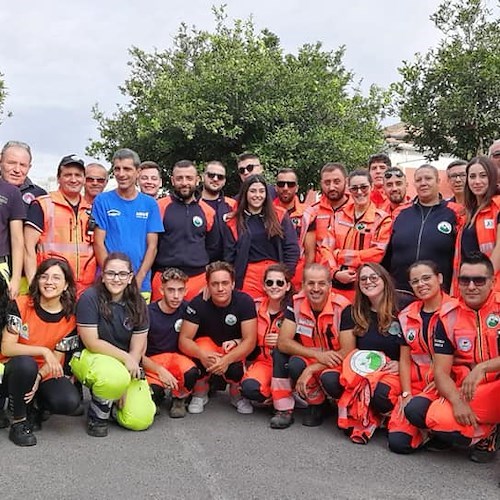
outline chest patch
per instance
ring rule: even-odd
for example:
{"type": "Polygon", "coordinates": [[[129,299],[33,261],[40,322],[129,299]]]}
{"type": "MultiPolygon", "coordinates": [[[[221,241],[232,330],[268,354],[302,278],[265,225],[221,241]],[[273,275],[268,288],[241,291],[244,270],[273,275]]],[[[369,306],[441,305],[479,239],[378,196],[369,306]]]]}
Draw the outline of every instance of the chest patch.
{"type": "Polygon", "coordinates": [[[457,343],[458,350],[462,351],[463,352],[469,352],[472,348],[472,341],[468,338],[461,337],[463,338],[458,338],[457,343]]]}
{"type": "Polygon", "coordinates": [[[442,221],[438,223],[437,227],[438,231],[444,234],[450,234],[452,231],[452,226],[449,222],[445,221],[442,221]]]}
{"type": "Polygon", "coordinates": [[[236,324],[237,320],[236,316],[232,314],[228,314],[225,318],[225,323],[229,326],[233,326],[236,324]]]}

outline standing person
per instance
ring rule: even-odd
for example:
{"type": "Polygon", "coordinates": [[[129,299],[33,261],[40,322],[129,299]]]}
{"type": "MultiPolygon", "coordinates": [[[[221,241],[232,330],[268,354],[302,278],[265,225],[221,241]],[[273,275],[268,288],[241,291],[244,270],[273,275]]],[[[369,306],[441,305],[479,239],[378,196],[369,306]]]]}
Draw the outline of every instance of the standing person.
{"type": "Polygon", "coordinates": [[[338,403],[338,424],[340,428],[346,430],[352,442],[358,444],[367,444],[375,431],[382,424],[383,416],[390,414],[394,407],[401,392],[399,377],[399,365],[401,337],[401,328],[397,319],[398,307],[395,290],[391,277],[381,265],[376,263],[366,263],[359,268],[356,281],[356,293],[352,309],[352,316],[354,323],[354,334],[356,338],[356,350],[343,361],[341,374],[338,384],[324,384],[332,397],[340,397],[338,403]],[[362,393],[367,397],[359,397],[362,393]]]}
{"type": "Polygon", "coordinates": [[[86,165],[85,170],[84,198],[89,205],[91,206],[97,195],[103,192],[106,187],[108,180],[108,171],[104,166],[98,163],[91,163],[86,165]]]}
{"type": "Polygon", "coordinates": [[[216,223],[218,227],[219,237],[219,244],[217,254],[211,260],[223,260],[223,228],[228,214],[236,209],[237,203],[235,199],[224,196],[223,190],[226,184],[226,170],[223,164],[218,161],[211,161],[206,164],[202,180],[203,182],[201,194],[201,199],[215,211],[216,215],[216,223]]]}
{"type": "Polygon", "coordinates": [[[383,173],[383,188],[388,200],[380,208],[390,215],[392,220],[394,220],[401,210],[408,207],[412,200],[406,195],[407,189],[407,181],[406,176],[402,170],[398,167],[390,167],[383,173]]]}
{"type": "Polygon", "coordinates": [[[453,193],[453,197],[449,200],[463,206],[464,204],[464,191],[466,183],[467,177],[466,170],[467,162],[463,160],[455,160],[448,165],[446,170],[448,182],[451,189],[453,193]]]}
{"type": "Polygon", "coordinates": [[[162,171],[159,165],[152,161],[144,161],[139,166],[138,186],[141,192],[154,198],[154,199],[158,199],[160,190],[162,186],[162,171]]]}
{"type": "Polygon", "coordinates": [[[44,260],[51,257],[56,257],[67,261],[71,267],[75,277],[78,295],[94,282],[96,271],[96,262],[93,246],[93,231],[89,220],[91,207],[80,194],[84,184],[85,169],[83,160],[74,155],[62,157],[58,167],[57,174],[59,189],[44,196],[39,197],[30,204],[24,228],[25,247],[24,268],[28,282],[32,281],[37,265],[44,260]]]}
{"type": "Polygon", "coordinates": [[[80,404],[80,396],[78,390],[64,374],[63,368],[66,352],[78,346],[74,308],[76,297],[76,288],[72,272],[67,263],[58,259],[51,258],[44,261],[38,266],[31,284],[29,294],[19,297],[12,306],[2,333],[1,352],[5,370],[0,387],[0,393],[3,397],[10,396],[13,404],[13,420],[8,438],[18,446],[34,446],[38,442],[32,430],[41,429],[41,411],[46,410],[52,413],[67,415],[75,414],[80,404]]]}
{"type": "Polygon", "coordinates": [[[265,296],[255,301],[257,312],[257,354],[248,367],[241,383],[241,391],[243,396],[250,400],[259,403],[272,402],[277,413],[271,420],[271,428],[286,428],[294,421],[291,412],[280,413],[280,390],[272,385],[273,363],[273,350],[276,348],[280,329],[286,308],[291,302],[293,290],[288,271],[283,264],[272,264],[266,270],[264,276],[264,286],[265,296]],[[278,398],[273,397],[277,394],[278,398]]]}
{"type": "Polygon", "coordinates": [[[274,206],[268,194],[266,180],[260,175],[253,175],[245,180],[240,191],[239,203],[234,217],[227,222],[225,260],[234,264],[236,275],[236,287],[255,298],[263,296],[262,286],[264,271],[272,263],[283,262],[291,274],[295,274],[296,267],[299,256],[299,249],[296,232],[285,210],[279,207],[274,206]]]}
{"type": "MultiPolygon", "coordinates": [[[[464,190],[465,222],[458,232],[454,260],[454,283],[452,289],[454,293],[458,292],[457,282],[459,271],[460,262],[468,253],[480,251],[489,257],[493,264],[497,278],[500,270],[500,231],[498,230],[500,222],[500,195],[496,195],[497,177],[497,170],[489,158],[483,156],[471,158],[466,168],[466,185],[464,190]]],[[[497,280],[496,286],[500,288],[500,281],[497,280]]]]}
{"type": "Polygon", "coordinates": [[[124,251],[131,259],[136,282],[147,301],[151,294],[151,267],[156,255],[158,240],[158,233],[164,232],[157,203],[154,199],[137,191],[136,184],[139,173],[138,169],[140,160],[136,152],[129,149],[120,149],[114,153],[112,161],[114,175],[118,185],[115,190],[102,193],[96,198],[92,207],[92,214],[95,220],[96,226],[94,233],[94,247],[98,265],[102,269],[109,252],[124,251]]]}
{"type": "Polygon", "coordinates": [[[496,451],[496,424],[500,424],[500,400],[498,396],[500,389],[500,354],[498,342],[498,326],[500,322],[500,293],[494,290],[494,270],[491,262],[486,255],[476,251],[464,258],[461,265],[458,281],[461,299],[452,307],[443,306],[440,311],[440,316],[434,332],[434,379],[441,399],[421,406],[419,414],[414,416],[416,425],[425,425],[440,440],[451,445],[470,446],[470,459],[475,462],[488,462],[494,459],[496,451]]]}
{"type": "Polygon", "coordinates": [[[409,283],[417,299],[401,311],[398,316],[402,331],[403,339],[400,352],[399,365],[400,382],[402,391],[388,425],[388,439],[389,449],[395,453],[406,454],[414,452],[424,443],[426,436],[425,430],[420,430],[409,422],[405,416],[405,412],[412,414],[413,408],[418,406],[424,401],[433,401],[439,397],[435,388],[432,366],[433,348],[433,331],[438,319],[438,312],[445,303],[447,308],[456,301],[442,291],[443,276],[433,261],[417,261],[409,267],[409,283]]]}
{"type": "Polygon", "coordinates": [[[91,393],[87,423],[87,434],[93,437],[105,437],[108,433],[108,423],[113,402],[118,402],[117,420],[120,425],[131,430],[144,430],[153,423],[155,408],[147,383],[139,380],[143,375],[140,363],[145,350],[149,323],[147,305],[140,293],[133,272],[133,267],[129,256],[119,252],[110,252],[104,261],[102,275],[93,287],[86,290],[79,299],[76,310],[78,333],[85,347],[84,351],[72,357],[70,364],[73,373],[80,382],[88,387],[91,393]]]}
{"type": "Polygon", "coordinates": [[[185,401],[191,392],[199,375],[199,371],[194,362],[179,352],[178,347],[178,338],[187,303],[184,299],[186,292],[187,275],[177,268],[168,268],[161,274],[162,292],[162,297],[159,301],[149,304],[148,308],[150,321],[150,325],[148,333],[146,353],[142,359],[148,382],[152,388],[154,401],[158,407],[165,395],[165,390],[173,395],[172,407],[169,412],[170,418],[183,418],[186,413],[185,401]]]}
{"type": "Polygon", "coordinates": [[[32,182],[28,175],[32,162],[32,155],[30,146],[24,142],[16,141],[8,141],[3,147],[0,153],[0,173],[3,180],[17,187],[20,191],[26,209],[35,198],[48,194],[45,190],[32,182]]]}
{"type": "Polygon", "coordinates": [[[388,214],[375,206],[370,197],[372,187],[369,172],[360,168],[350,173],[348,177],[348,189],[352,198],[352,202],[348,203],[335,213],[334,222],[331,232],[331,246],[322,249],[322,262],[330,267],[333,275],[333,285],[336,292],[342,294],[351,301],[354,297],[354,285],[357,269],[365,262],[380,262],[384,255],[391,233],[392,220],[388,214]]]}
{"type": "Polygon", "coordinates": [[[195,360],[202,374],[194,386],[192,399],[188,407],[188,411],[195,414],[202,413],[208,401],[209,380],[212,375],[221,376],[228,382],[231,402],[236,408],[238,413],[249,414],[253,412],[253,408],[249,401],[241,396],[240,383],[244,373],[244,364],[246,357],[255,349],[257,325],[255,306],[251,297],[245,293],[235,290],[235,277],[234,268],[226,262],[216,261],[206,267],[206,281],[210,298],[206,301],[201,293],[189,303],[184,316],[179,337],[179,347],[182,353],[195,360]]]}
{"type": "Polygon", "coordinates": [[[273,386],[277,391],[273,391],[278,411],[271,421],[271,428],[287,428],[293,421],[294,399],[292,395],[292,382],[298,394],[309,404],[302,421],[303,425],[311,427],[322,425],[325,414],[325,372],[328,378],[338,379],[339,368],[344,358],[354,347],[353,329],[348,300],[338,294],[332,293],[330,271],[324,266],[314,263],[306,266],[304,270],[302,291],[293,297],[293,306],[287,308],[278,339],[278,352],[273,352],[273,386]],[[288,375],[292,381],[287,383],[288,375]],[[290,357],[284,359],[284,354],[290,357]]]}
{"type": "Polygon", "coordinates": [[[407,280],[407,268],[417,260],[434,260],[443,276],[443,290],[449,294],[452,278],[456,236],[461,220],[461,209],[457,204],[441,199],[439,192],[439,172],[434,166],[426,164],[416,169],[414,176],[414,182],[417,194],[417,198],[411,206],[401,211],[393,223],[391,236],[383,262],[384,267],[388,270],[395,282],[397,289],[412,292],[407,280]]]}
{"type": "Polygon", "coordinates": [[[320,173],[321,195],[320,200],[305,209],[303,214],[301,235],[299,240],[304,252],[305,265],[315,262],[321,262],[322,258],[321,249],[331,247],[331,230],[333,227],[335,213],[347,203],[348,197],[346,193],[347,173],[345,166],[340,163],[327,163],[322,168],[320,173]]]}
{"type": "Polygon", "coordinates": [[[176,163],[172,171],[171,181],[173,192],[158,202],[162,219],[163,231],[159,237],[158,244],[158,249],[153,267],[154,273],[152,285],[153,289],[153,300],[160,298],[160,290],[161,286],[160,277],[163,270],[169,267],[177,267],[189,276],[186,293],[186,301],[196,296],[205,285],[205,266],[218,256],[220,244],[220,232],[216,222],[216,214],[213,208],[200,199],[197,189],[199,178],[195,165],[190,160],[181,160],[176,163]]]}
{"type": "Polygon", "coordinates": [[[373,189],[371,193],[371,199],[377,208],[382,208],[387,201],[387,197],[383,187],[384,183],[384,172],[393,165],[388,155],[384,153],[379,153],[371,156],[368,161],[368,169],[370,177],[372,181],[373,189]]]}
{"type": "MultiPolygon", "coordinates": [[[[493,141],[488,151],[488,155],[491,161],[493,162],[497,169],[497,179],[500,185],[500,139],[496,139],[498,140],[493,141]]],[[[500,188],[498,189],[497,190],[497,194],[500,194],[500,188]]]]}

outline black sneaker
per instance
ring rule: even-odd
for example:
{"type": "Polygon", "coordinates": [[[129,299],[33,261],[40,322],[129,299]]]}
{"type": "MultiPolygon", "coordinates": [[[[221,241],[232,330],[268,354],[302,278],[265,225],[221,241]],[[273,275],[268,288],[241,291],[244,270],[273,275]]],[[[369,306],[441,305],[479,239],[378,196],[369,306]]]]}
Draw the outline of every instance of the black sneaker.
{"type": "Polygon", "coordinates": [[[471,448],[469,452],[469,459],[476,463],[488,463],[494,460],[496,455],[497,447],[497,433],[496,429],[486,438],[482,439],[471,448]]]}
{"type": "Polygon", "coordinates": [[[87,434],[93,437],[106,437],[108,434],[108,421],[96,418],[90,418],[89,416],[87,423],[87,434]]]}
{"type": "Polygon", "coordinates": [[[32,432],[40,431],[42,428],[42,412],[37,408],[31,405],[27,406],[27,417],[26,421],[32,432]]]}
{"type": "Polygon", "coordinates": [[[434,452],[442,452],[451,450],[454,447],[450,444],[445,442],[446,441],[441,440],[435,436],[432,436],[427,442],[424,446],[424,447],[427,451],[434,452]]]}
{"type": "Polygon", "coordinates": [[[284,411],[277,411],[274,416],[270,420],[270,427],[274,429],[285,429],[291,426],[294,422],[293,410],[288,410],[284,411]]]}
{"type": "Polygon", "coordinates": [[[305,410],[305,414],[302,421],[302,425],[312,427],[319,426],[322,424],[324,417],[324,405],[309,405],[309,407],[305,410]]]}
{"type": "Polygon", "coordinates": [[[0,429],[6,428],[9,427],[10,423],[10,420],[5,410],[4,409],[0,409],[0,429]]]}
{"type": "Polygon", "coordinates": [[[19,446],[33,446],[37,444],[37,440],[26,420],[20,422],[12,423],[9,433],[9,439],[15,444],[19,446]]]}

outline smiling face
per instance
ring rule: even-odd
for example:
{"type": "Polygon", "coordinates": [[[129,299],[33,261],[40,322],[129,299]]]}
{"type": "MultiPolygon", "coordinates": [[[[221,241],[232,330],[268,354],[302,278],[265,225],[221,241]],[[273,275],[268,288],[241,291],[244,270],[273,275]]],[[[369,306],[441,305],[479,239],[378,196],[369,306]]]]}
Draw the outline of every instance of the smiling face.
{"type": "Polygon", "coordinates": [[[467,306],[472,309],[477,310],[481,308],[488,298],[493,286],[494,280],[485,264],[480,263],[476,264],[464,264],[460,268],[458,281],[460,294],[467,306]],[[475,281],[471,278],[475,278],[475,281]]]}
{"type": "Polygon", "coordinates": [[[260,182],[253,182],[249,187],[247,193],[247,200],[248,210],[252,213],[260,213],[262,209],[266,199],[267,194],[266,190],[266,186],[260,182]]]}
{"type": "Polygon", "coordinates": [[[358,277],[360,292],[367,297],[372,304],[378,304],[384,293],[385,287],[383,279],[370,267],[364,266],[360,269],[358,277]]]}
{"type": "Polygon", "coordinates": [[[125,290],[132,280],[133,276],[131,268],[129,266],[128,262],[118,259],[112,259],[107,262],[102,274],[102,280],[105,287],[111,295],[113,301],[117,301],[121,299],[125,290]]]}
{"type": "Polygon", "coordinates": [[[303,281],[303,290],[313,310],[317,311],[321,311],[329,298],[331,290],[331,280],[328,269],[314,268],[304,270],[303,281]]]}
{"type": "Polygon", "coordinates": [[[120,193],[128,194],[136,189],[136,185],[139,172],[132,158],[128,158],[124,159],[115,159],[113,163],[113,171],[118,188],[117,188],[120,193]]]}
{"type": "Polygon", "coordinates": [[[39,276],[38,283],[39,290],[42,301],[47,301],[60,298],[62,294],[68,287],[64,273],[60,266],[54,265],[47,269],[44,273],[39,276]]]}
{"type": "Polygon", "coordinates": [[[488,190],[489,184],[488,174],[483,166],[479,163],[475,163],[468,168],[467,182],[470,189],[474,196],[479,199],[482,199],[488,190]]]}
{"type": "MultiPolygon", "coordinates": [[[[398,177],[397,175],[392,175],[388,178],[384,177],[384,190],[387,196],[391,203],[395,205],[399,205],[405,200],[407,187],[407,182],[405,176],[398,177]]],[[[389,173],[386,174],[389,175],[389,173]]]]}
{"type": "Polygon", "coordinates": [[[158,193],[162,185],[162,180],[160,174],[156,168],[142,168],[139,173],[138,180],[138,184],[141,192],[155,198],[158,196],[158,193]]]}
{"type": "Polygon", "coordinates": [[[5,150],[0,160],[0,170],[2,178],[11,185],[21,186],[25,181],[31,166],[31,158],[29,153],[21,147],[15,146],[11,146],[5,150]]]}
{"type": "Polygon", "coordinates": [[[262,174],[263,168],[260,162],[257,158],[248,158],[239,162],[238,163],[237,168],[241,181],[244,182],[247,178],[251,176],[251,175],[262,174]]]}
{"type": "Polygon", "coordinates": [[[355,175],[348,180],[349,191],[351,194],[353,201],[356,206],[364,207],[368,205],[370,202],[371,186],[368,177],[361,175],[355,175]]]}
{"type": "Polygon", "coordinates": [[[93,199],[99,194],[103,191],[106,186],[107,182],[107,172],[105,168],[98,165],[87,165],[85,173],[85,194],[93,199]]]}
{"type": "Polygon", "coordinates": [[[173,187],[177,195],[184,200],[190,200],[193,196],[196,190],[199,180],[199,178],[195,167],[192,165],[185,167],[175,167],[172,172],[171,181],[173,187]]]}
{"type": "Polygon", "coordinates": [[[277,195],[281,203],[286,206],[293,201],[297,193],[298,189],[297,177],[295,173],[291,172],[286,172],[284,173],[278,173],[276,180],[276,189],[277,195]]]}
{"type": "Polygon", "coordinates": [[[60,174],[58,178],[59,186],[62,193],[67,197],[73,197],[79,195],[83,187],[84,183],[85,175],[82,168],[71,165],[61,167],[60,174]]]}
{"type": "Polygon", "coordinates": [[[439,295],[440,295],[443,281],[443,277],[440,273],[436,275],[430,267],[424,264],[415,266],[410,270],[409,281],[414,293],[417,298],[424,301],[432,299],[439,295]]]}
{"type": "Polygon", "coordinates": [[[225,167],[215,162],[207,164],[205,171],[203,175],[203,186],[206,191],[211,194],[215,195],[221,192],[224,187],[226,183],[226,172],[225,167]]]}
{"type": "Polygon", "coordinates": [[[269,298],[276,301],[281,301],[285,297],[286,293],[290,290],[291,284],[287,281],[285,276],[283,272],[277,271],[270,271],[265,275],[264,284],[264,290],[269,298]]]}

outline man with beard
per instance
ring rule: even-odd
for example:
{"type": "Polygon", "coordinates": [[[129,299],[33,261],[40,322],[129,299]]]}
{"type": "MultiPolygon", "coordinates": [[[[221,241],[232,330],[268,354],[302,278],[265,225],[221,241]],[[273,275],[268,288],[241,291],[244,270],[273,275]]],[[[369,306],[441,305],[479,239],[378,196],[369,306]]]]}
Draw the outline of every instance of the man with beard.
{"type": "Polygon", "coordinates": [[[219,161],[211,161],[206,164],[203,176],[203,185],[201,193],[201,199],[216,211],[216,222],[220,236],[219,248],[217,254],[216,260],[223,260],[222,231],[223,224],[225,223],[225,216],[236,209],[237,202],[232,198],[224,196],[223,189],[226,183],[226,170],[223,164],[219,161]]]}
{"type": "Polygon", "coordinates": [[[411,199],[406,195],[407,185],[407,180],[403,171],[398,167],[390,167],[383,173],[383,188],[388,200],[381,208],[394,219],[402,209],[408,207],[411,201],[411,199]]]}
{"type": "Polygon", "coordinates": [[[196,190],[199,180],[195,165],[190,160],[181,160],[175,164],[171,175],[172,193],[158,202],[163,223],[164,232],[159,237],[157,254],[153,265],[152,296],[153,300],[161,299],[161,274],[167,267],[176,267],[185,273],[189,278],[186,288],[186,300],[189,300],[199,293],[205,284],[205,266],[216,259],[220,246],[220,234],[216,220],[216,211],[204,201],[200,197],[196,190]]]}
{"type": "Polygon", "coordinates": [[[95,198],[92,208],[92,215],[96,223],[94,234],[94,249],[98,264],[101,269],[108,254],[115,251],[125,252],[131,259],[137,283],[141,292],[146,299],[150,299],[151,287],[150,272],[156,253],[158,236],[163,230],[157,204],[153,198],[137,191],[136,186],[139,170],[140,160],[137,153],[129,149],[120,149],[113,154],[112,162],[114,176],[117,182],[117,189],[102,193],[95,198]]]}
{"type": "Polygon", "coordinates": [[[322,168],[320,174],[320,181],[322,194],[320,200],[306,209],[303,214],[301,236],[299,242],[304,251],[305,261],[305,265],[315,262],[321,262],[321,257],[320,250],[323,246],[327,247],[331,245],[328,240],[333,225],[335,212],[341,208],[347,202],[348,198],[345,192],[346,188],[346,180],[347,174],[345,166],[340,163],[327,163],[322,168]]]}

